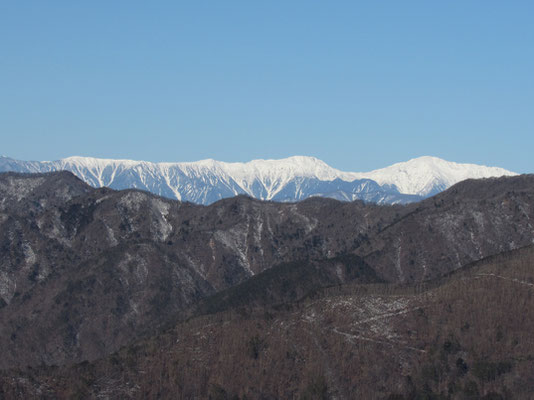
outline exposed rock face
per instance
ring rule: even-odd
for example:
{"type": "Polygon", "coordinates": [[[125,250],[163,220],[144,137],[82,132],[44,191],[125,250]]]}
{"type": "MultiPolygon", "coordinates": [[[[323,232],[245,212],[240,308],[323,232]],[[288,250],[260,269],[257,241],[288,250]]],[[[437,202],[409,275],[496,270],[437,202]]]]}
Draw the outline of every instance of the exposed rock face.
{"type": "MultiPolygon", "coordinates": [[[[187,313],[199,300],[240,283],[278,264],[301,260],[324,260],[347,254],[356,255],[380,278],[392,282],[416,282],[443,275],[475,260],[532,243],[534,235],[531,221],[534,217],[534,176],[525,176],[464,182],[431,199],[407,206],[375,206],[359,202],[347,203],[315,198],[298,203],[280,203],[262,202],[245,197],[226,199],[206,207],[173,201],[135,190],[93,189],[68,172],[47,174],[28,175],[8,173],[0,175],[0,346],[2,353],[0,367],[46,364],[63,364],[101,357],[187,313]]],[[[325,284],[344,283],[345,279],[336,281],[331,274],[325,284]]]]}

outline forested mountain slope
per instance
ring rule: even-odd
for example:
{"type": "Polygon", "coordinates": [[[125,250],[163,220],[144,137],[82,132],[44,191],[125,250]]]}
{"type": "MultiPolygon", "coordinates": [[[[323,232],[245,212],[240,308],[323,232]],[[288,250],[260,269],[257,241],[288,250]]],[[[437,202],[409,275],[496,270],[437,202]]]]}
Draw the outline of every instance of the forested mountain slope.
{"type": "MultiPolygon", "coordinates": [[[[169,200],[136,190],[117,191],[91,188],[68,172],[45,174],[0,174],[0,328],[1,368],[45,364],[65,364],[102,357],[145,335],[154,334],[159,328],[190,314],[202,299],[246,281],[251,277],[276,266],[291,276],[302,276],[301,270],[284,269],[283,265],[311,261],[316,272],[310,280],[314,285],[300,287],[292,299],[298,299],[309,290],[359,279],[360,275],[351,273],[355,258],[375,281],[410,283],[438,277],[484,257],[530,244],[534,241],[534,231],[530,222],[534,216],[534,177],[528,176],[466,181],[428,200],[406,206],[380,206],[355,202],[350,203],[316,198],[297,203],[263,202],[242,196],[203,206],[169,200]],[[338,259],[341,270],[328,261],[338,259]]],[[[274,297],[286,300],[275,276],[272,281],[274,297]]]]}

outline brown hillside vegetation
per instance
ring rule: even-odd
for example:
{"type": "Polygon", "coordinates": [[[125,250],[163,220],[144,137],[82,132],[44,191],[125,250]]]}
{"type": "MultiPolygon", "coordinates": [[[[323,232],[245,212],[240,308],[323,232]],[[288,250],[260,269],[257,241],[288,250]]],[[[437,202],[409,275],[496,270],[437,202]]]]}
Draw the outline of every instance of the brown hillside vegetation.
{"type": "Polygon", "coordinates": [[[489,258],[436,281],[417,285],[379,284],[349,284],[321,290],[310,298],[276,309],[253,308],[196,317],[179,324],[162,334],[127,347],[100,361],[61,368],[46,367],[23,372],[8,371],[3,374],[1,388],[6,398],[159,398],[266,399],[289,398],[312,399],[330,398],[409,399],[530,399],[534,394],[534,247],[528,247],[489,258]]]}
{"type": "Polygon", "coordinates": [[[486,267],[502,257],[531,259],[529,250],[507,253],[534,243],[534,175],[465,181],[430,199],[406,206],[380,206],[358,202],[346,203],[318,198],[296,203],[261,202],[243,196],[221,201],[206,207],[172,201],[137,190],[92,189],[68,172],[46,174],[0,174],[0,369],[7,371],[2,385],[6,394],[35,397],[40,389],[50,397],[93,394],[111,397],[154,397],[182,393],[184,398],[217,396],[259,398],[326,396],[349,399],[369,391],[375,396],[426,394],[450,396],[522,394],[520,386],[531,384],[522,368],[529,363],[528,337],[530,304],[529,269],[512,263],[509,275],[491,272],[469,275],[481,266],[471,264],[484,258],[486,267]],[[510,313],[520,306],[512,302],[522,298],[521,313],[510,313]],[[14,379],[13,368],[21,368],[20,379],[14,379]],[[495,326],[477,322],[493,318],[495,326]],[[489,332],[497,338],[490,347],[489,332]],[[73,369],[63,367],[85,361],[73,369]],[[490,262],[486,257],[502,254],[490,262]]]}

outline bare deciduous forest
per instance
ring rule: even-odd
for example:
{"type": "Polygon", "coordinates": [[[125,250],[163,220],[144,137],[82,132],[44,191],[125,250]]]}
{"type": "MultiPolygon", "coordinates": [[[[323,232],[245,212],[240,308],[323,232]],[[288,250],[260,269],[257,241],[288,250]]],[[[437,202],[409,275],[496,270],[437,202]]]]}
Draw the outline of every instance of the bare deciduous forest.
{"type": "Polygon", "coordinates": [[[531,176],[464,182],[435,197],[413,205],[387,207],[316,199],[296,204],[263,203],[245,198],[230,199],[205,207],[164,200],[140,191],[119,192],[90,188],[68,174],[28,176],[3,175],[2,232],[2,341],[4,367],[0,375],[0,395],[5,398],[59,398],[356,399],[530,399],[534,385],[534,298],[534,232],[529,224],[534,212],[531,176]],[[26,191],[13,192],[23,179],[33,180],[26,191]],[[258,231],[258,220],[266,227],[258,231]]]}

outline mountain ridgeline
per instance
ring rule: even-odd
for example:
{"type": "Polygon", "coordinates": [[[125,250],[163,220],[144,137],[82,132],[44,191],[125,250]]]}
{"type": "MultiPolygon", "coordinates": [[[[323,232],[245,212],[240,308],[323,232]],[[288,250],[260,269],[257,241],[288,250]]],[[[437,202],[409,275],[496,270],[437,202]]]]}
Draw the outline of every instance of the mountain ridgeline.
{"type": "Polygon", "coordinates": [[[505,307],[527,314],[534,271],[530,247],[534,242],[534,175],[466,180],[428,199],[405,205],[380,205],[315,197],[296,203],[263,202],[246,196],[231,197],[206,206],[163,198],[144,191],[92,187],[66,171],[36,174],[0,173],[0,369],[0,393],[8,397],[148,397],[221,398],[361,398],[411,398],[422,393],[495,394],[503,396],[529,378],[529,327],[515,318],[506,318],[505,307]],[[384,364],[391,356],[403,367],[399,369],[384,364]],[[488,307],[497,312],[489,321],[485,315],[488,307]],[[375,386],[381,370],[383,385],[375,386]]]}
{"type": "Polygon", "coordinates": [[[366,173],[344,172],[331,167],[322,161],[312,157],[297,156],[279,160],[254,160],[247,163],[228,163],[211,160],[176,163],[154,163],[142,161],[100,159],[84,157],[72,157],[50,162],[22,161],[0,156],[0,171],[35,173],[68,170],[93,187],[109,187],[118,190],[132,188],[142,189],[163,197],[207,205],[224,198],[245,195],[258,199],[282,202],[296,202],[312,197],[325,197],[345,201],[361,200],[381,204],[402,204],[415,202],[438,193],[460,181],[471,178],[481,178],[516,175],[501,168],[448,162],[435,157],[422,157],[366,173]]]}

